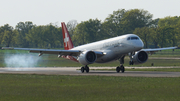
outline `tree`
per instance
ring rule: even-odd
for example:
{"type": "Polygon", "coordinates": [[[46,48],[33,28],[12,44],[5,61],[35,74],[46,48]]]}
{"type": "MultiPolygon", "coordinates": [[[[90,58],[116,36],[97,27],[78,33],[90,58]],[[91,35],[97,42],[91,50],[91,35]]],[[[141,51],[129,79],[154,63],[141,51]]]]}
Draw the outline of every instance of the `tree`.
{"type": "Polygon", "coordinates": [[[85,30],[83,29],[85,29],[85,25],[84,24],[86,23],[82,22],[80,23],[76,26],[76,27],[74,31],[74,35],[72,36],[72,40],[75,46],[80,45],[87,43],[86,38],[86,34],[87,34],[85,30]]]}
{"type": "Polygon", "coordinates": [[[75,45],[79,45],[88,43],[96,41],[100,39],[101,39],[101,32],[100,34],[101,28],[101,21],[97,19],[90,19],[90,20],[82,22],[76,26],[75,31],[74,29],[74,34],[72,38],[73,40],[74,43],[75,41],[75,45]],[[79,40],[80,39],[82,40],[79,40]]]}
{"type": "Polygon", "coordinates": [[[136,28],[134,32],[133,33],[137,35],[141,38],[144,43],[145,46],[143,47],[148,48],[148,43],[150,40],[149,36],[150,38],[150,31],[148,27],[144,27],[142,28],[136,28]]]}
{"type": "Polygon", "coordinates": [[[67,28],[71,37],[73,37],[75,29],[78,23],[77,20],[72,20],[67,23],[67,28]]]}
{"type": "Polygon", "coordinates": [[[58,29],[57,27],[57,32],[55,44],[57,48],[62,48],[64,44],[63,39],[62,32],[62,28],[60,26],[58,29]]]}
{"type": "Polygon", "coordinates": [[[62,29],[60,28],[56,28],[58,27],[51,24],[44,26],[35,26],[30,30],[28,34],[26,34],[26,38],[27,42],[29,42],[30,47],[39,48],[59,48],[63,46],[62,37],[62,29]]]}
{"type": "Polygon", "coordinates": [[[160,32],[159,34],[157,30],[159,28],[151,28],[149,29],[150,31],[150,35],[149,39],[150,37],[150,42],[152,42],[153,43],[155,48],[158,48],[158,46],[160,42],[160,40],[161,40],[159,36],[160,36],[160,32]]]}
{"type": "Polygon", "coordinates": [[[17,30],[13,30],[13,37],[11,41],[11,45],[9,46],[18,47],[18,43],[16,42],[18,42],[18,38],[17,37],[19,36],[19,32],[17,30]]]}
{"type": "Polygon", "coordinates": [[[123,30],[123,33],[132,33],[135,29],[136,28],[148,27],[151,23],[152,21],[152,16],[154,16],[147,11],[142,9],[133,9],[128,11],[124,14],[121,24],[124,26],[122,26],[123,30]]]}
{"type": "Polygon", "coordinates": [[[159,18],[152,20],[152,21],[149,26],[151,28],[157,28],[158,27],[158,23],[160,19],[159,18]]]}
{"type": "Polygon", "coordinates": [[[5,30],[4,33],[2,40],[2,44],[3,44],[7,47],[9,47],[11,43],[14,33],[10,31],[5,30]]]}
{"type": "Polygon", "coordinates": [[[26,34],[26,38],[25,38],[29,44],[31,46],[29,47],[38,48],[44,48],[45,43],[43,39],[43,30],[46,28],[43,26],[36,26],[38,27],[34,26],[29,32],[30,33],[26,34]]]}
{"type": "Polygon", "coordinates": [[[12,41],[14,33],[13,35],[13,27],[11,26],[8,25],[10,24],[5,24],[5,25],[0,27],[0,44],[2,44],[6,46],[7,47],[9,47],[12,41]]]}
{"type": "Polygon", "coordinates": [[[159,20],[158,25],[160,28],[164,29],[164,32],[162,33],[166,33],[166,38],[167,36],[166,43],[167,41],[169,45],[175,46],[177,43],[178,37],[179,35],[177,34],[180,34],[178,31],[178,23],[180,23],[180,17],[175,16],[173,17],[168,16],[168,17],[163,18],[159,20]]]}
{"type": "Polygon", "coordinates": [[[116,11],[113,11],[113,14],[110,14],[105,20],[102,24],[103,27],[102,28],[103,32],[107,34],[106,35],[110,36],[111,37],[115,37],[116,36],[125,34],[124,32],[123,34],[122,23],[121,22],[124,16],[124,15],[127,11],[124,9],[120,9],[116,11]]]}
{"type": "Polygon", "coordinates": [[[152,21],[152,16],[154,16],[147,11],[142,9],[134,9],[130,10],[120,9],[122,10],[115,11],[107,17],[102,25],[104,27],[102,27],[103,32],[108,32],[106,33],[111,35],[109,36],[115,36],[113,37],[120,35],[131,33],[133,33],[133,32],[136,28],[149,27],[152,21]]]}
{"type": "Polygon", "coordinates": [[[51,24],[49,26],[48,24],[43,32],[43,39],[46,43],[47,41],[47,47],[50,48],[55,48],[56,46],[56,44],[55,44],[58,38],[57,36],[61,33],[58,32],[58,28],[57,28],[51,24]]]}
{"type": "Polygon", "coordinates": [[[163,18],[159,20],[158,25],[159,27],[168,26],[173,26],[178,24],[179,21],[180,23],[180,17],[175,16],[173,17],[168,16],[168,17],[163,18]]]}
{"type": "Polygon", "coordinates": [[[169,46],[170,45],[169,40],[170,42],[170,37],[171,37],[169,33],[171,32],[172,28],[168,27],[169,26],[166,26],[162,27],[158,27],[157,30],[156,30],[159,36],[158,36],[160,40],[159,39],[160,42],[159,43],[161,48],[163,48],[165,46],[169,46]]]}
{"type": "Polygon", "coordinates": [[[16,26],[16,30],[19,32],[18,41],[19,46],[24,47],[29,47],[29,42],[27,42],[27,40],[25,38],[28,33],[33,27],[34,26],[33,23],[28,21],[28,22],[23,23],[25,22],[19,22],[16,26]]]}
{"type": "Polygon", "coordinates": [[[180,20],[177,25],[175,27],[176,34],[177,42],[178,47],[180,47],[180,20]]]}
{"type": "Polygon", "coordinates": [[[177,43],[177,39],[178,35],[177,37],[177,31],[175,30],[175,26],[172,26],[168,27],[166,32],[167,34],[169,45],[170,46],[175,46],[177,43]]]}
{"type": "Polygon", "coordinates": [[[101,28],[101,21],[97,19],[91,19],[89,20],[84,22],[85,29],[83,30],[85,30],[87,34],[86,35],[88,36],[85,36],[89,38],[86,39],[88,43],[93,42],[94,42],[100,39],[101,35],[100,36],[101,32],[100,34],[101,28]]]}

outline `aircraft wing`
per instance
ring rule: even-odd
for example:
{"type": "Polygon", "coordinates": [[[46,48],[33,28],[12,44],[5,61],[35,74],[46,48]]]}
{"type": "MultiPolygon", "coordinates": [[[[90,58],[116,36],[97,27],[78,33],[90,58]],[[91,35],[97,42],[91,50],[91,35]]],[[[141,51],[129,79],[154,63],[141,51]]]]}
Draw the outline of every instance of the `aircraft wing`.
{"type": "Polygon", "coordinates": [[[146,51],[148,53],[153,54],[153,53],[158,51],[171,49],[176,49],[178,47],[168,47],[166,48],[160,48],[148,49],[142,49],[142,51],[146,51]]]}
{"type": "MultiPolygon", "coordinates": [[[[68,56],[66,55],[73,56],[79,56],[80,55],[82,51],[80,50],[65,50],[51,49],[40,49],[26,48],[20,48],[6,47],[2,47],[2,49],[13,50],[26,50],[32,53],[48,54],[52,54],[63,55],[68,56]]],[[[95,51],[94,51],[97,55],[99,57],[105,54],[102,53],[104,52],[95,51]]]]}

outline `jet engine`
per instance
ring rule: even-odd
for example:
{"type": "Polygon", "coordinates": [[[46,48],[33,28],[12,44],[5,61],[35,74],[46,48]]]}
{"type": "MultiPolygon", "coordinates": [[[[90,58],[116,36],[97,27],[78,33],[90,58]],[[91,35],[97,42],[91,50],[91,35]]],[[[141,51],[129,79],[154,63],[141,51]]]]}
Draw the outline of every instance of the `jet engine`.
{"type": "Polygon", "coordinates": [[[134,53],[136,54],[132,56],[132,61],[136,64],[140,64],[145,63],[148,59],[148,54],[144,51],[139,51],[134,53]]]}
{"type": "Polygon", "coordinates": [[[96,56],[95,52],[91,51],[86,51],[82,52],[78,58],[79,63],[83,64],[81,65],[86,65],[91,64],[95,62],[97,58],[97,54],[96,56]]]}

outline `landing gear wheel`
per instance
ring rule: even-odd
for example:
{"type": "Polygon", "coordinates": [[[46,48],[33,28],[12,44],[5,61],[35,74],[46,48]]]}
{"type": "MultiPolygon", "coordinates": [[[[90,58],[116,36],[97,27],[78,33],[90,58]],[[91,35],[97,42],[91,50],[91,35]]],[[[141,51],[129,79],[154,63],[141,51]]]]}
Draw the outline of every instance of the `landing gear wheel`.
{"type": "Polygon", "coordinates": [[[85,68],[83,67],[81,67],[81,72],[84,73],[85,68]]]}
{"type": "Polygon", "coordinates": [[[124,60],[125,56],[124,54],[123,57],[122,55],[120,59],[119,57],[120,67],[119,65],[116,69],[116,70],[118,74],[121,70],[122,73],[124,73],[125,69],[123,65],[124,64],[124,60]]]}
{"type": "Polygon", "coordinates": [[[123,65],[121,65],[120,68],[121,72],[124,73],[125,69],[123,65]]]}
{"type": "Polygon", "coordinates": [[[86,73],[89,73],[89,67],[87,66],[85,66],[86,73]]]}
{"type": "Polygon", "coordinates": [[[135,63],[133,61],[129,61],[129,65],[133,65],[135,63]]]}
{"type": "Polygon", "coordinates": [[[117,67],[116,68],[117,73],[121,72],[120,71],[120,67],[119,66],[117,67]]]}

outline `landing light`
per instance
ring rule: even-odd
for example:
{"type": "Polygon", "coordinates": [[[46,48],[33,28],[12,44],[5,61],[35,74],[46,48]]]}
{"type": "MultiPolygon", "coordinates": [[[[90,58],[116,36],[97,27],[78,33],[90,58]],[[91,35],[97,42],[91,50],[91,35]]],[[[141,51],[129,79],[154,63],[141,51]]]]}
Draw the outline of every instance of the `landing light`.
{"type": "Polygon", "coordinates": [[[42,51],[41,53],[40,51],[39,56],[43,55],[42,51]]]}
{"type": "Polygon", "coordinates": [[[62,55],[58,55],[58,58],[62,57],[60,56],[62,55]]]}

